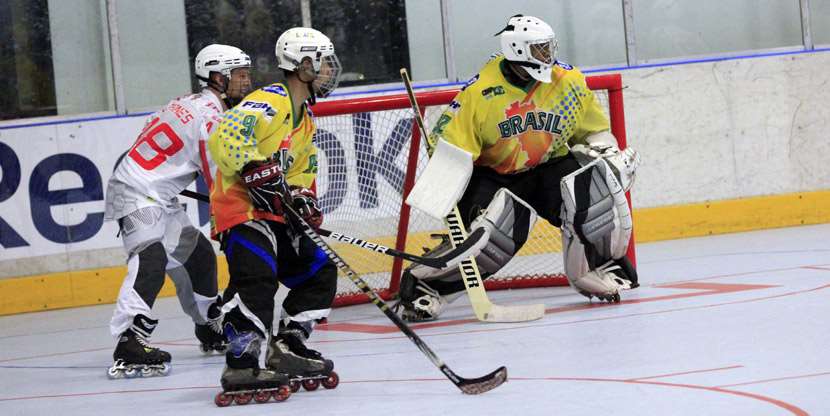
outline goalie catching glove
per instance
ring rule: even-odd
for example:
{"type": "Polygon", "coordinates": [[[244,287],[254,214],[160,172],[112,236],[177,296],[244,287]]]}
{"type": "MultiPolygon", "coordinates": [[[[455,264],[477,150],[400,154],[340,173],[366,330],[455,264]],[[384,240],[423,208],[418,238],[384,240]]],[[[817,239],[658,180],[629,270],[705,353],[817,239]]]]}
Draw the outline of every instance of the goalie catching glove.
{"type": "MultiPolygon", "coordinates": [[[[256,209],[272,213],[278,216],[284,216],[284,211],[279,193],[285,193],[284,177],[277,162],[273,160],[267,160],[263,162],[256,162],[246,165],[240,176],[247,189],[250,199],[256,209]]],[[[322,212],[319,206],[316,195],[311,189],[291,185],[290,195],[285,195],[290,197],[294,208],[308,224],[317,230],[322,224],[322,212]]]]}
{"type": "Polygon", "coordinates": [[[572,146],[571,151],[580,163],[580,165],[585,166],[595,159],[600,158],[605,160],[625,192],[631,188],[634,182],[636,171],[641,163],[641,157],[637,151],[629,147],[621,151],[617,144],[616,138],[609,131],[605,131],[586,137],[587,145],[579,144],[572,146]]]}

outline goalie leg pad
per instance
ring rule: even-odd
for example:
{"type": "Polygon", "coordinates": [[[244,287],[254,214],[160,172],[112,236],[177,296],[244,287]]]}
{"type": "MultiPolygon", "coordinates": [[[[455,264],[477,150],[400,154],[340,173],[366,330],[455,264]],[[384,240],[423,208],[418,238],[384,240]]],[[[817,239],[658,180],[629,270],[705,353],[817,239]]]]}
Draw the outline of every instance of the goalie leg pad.
{"type": "Polygon", "coordinates": [[[622,188],[604,159],[595,159],[594,161],[563,178],[561,184],[561,192],[563,197],[562,216],[564,230],[576,235],[584,246],[590,267],[595,268],[609,260],[623,257],[627,250],[632,228],[632,222],[630,210],[622,188]]]}
{"type": "Polygon", "coordinates": [[[622,188],[611,170],[603,159],[597,159],[562,179],[561,186],[563,201],[562,213],[563,223],[562,234],[565,271],[572,287],[587,297],[596,296],[604,300],[619,301],[619,290],[636,287],[637,276],[630,264],[623,260],[628,247],[632,226],[630,211],[622,188]]]}
{"type": "MultiPolygon", "coordinates": [[[[471,233],[480,228],[484,228],[488,237],[487,243],[475,257],[483,280],[497,272],[508,263],[524,244],[537,219],[536,211],[525,202],[503,187],[495,195],[485,211],[471,223],[471,233]]],[[[412,265],[404,271],[399,292],[400,304],[404,309],[402,316],[406,319],[419,321],[436,319],[445,305],[457,298],[464,289],[461,273],[457,265],[437,269],[422,265],[412,265]]],[[[440,256],[453,248],[446,237],[442,243],[425,254],[426,257],[440,256]]]]}
{"type": "MultiPolygon", "coordinates": [[[[535,224],[537,217],[535,210],[528,204],[503,187],[495,195],[485,211],[471,223],[470,234],[479,228],[484,228],[488,237],[487,243],[475,257],[482,277],[485,278],[497,272],[512,259],[515,254],[526,242],[529,234],[535,224]]],[[[436,269],[422,265],[414,265],[406,270],[416,278],[427,281],[461,281],[461,275],[457,266],[436,269]]],[[[440,256],[451,249],[448,240],[426,254],[427,257],[440,256]]],[[[462,290],[464,285],[457,285],[457,290],[462,290]]],[[[442,295],[449,293],[441,290],[442,295]]]]}

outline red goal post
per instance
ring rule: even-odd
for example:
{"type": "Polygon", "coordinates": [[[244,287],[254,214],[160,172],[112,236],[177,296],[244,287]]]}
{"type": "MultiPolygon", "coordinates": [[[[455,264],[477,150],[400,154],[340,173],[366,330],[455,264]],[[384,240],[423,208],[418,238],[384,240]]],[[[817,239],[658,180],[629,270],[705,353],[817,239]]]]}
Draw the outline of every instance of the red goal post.
{"type": "MultiPolygon", "coordinates": [[[[324,224],[326,228],[380,243],[399,250],[420,254],[423,248],[434,246],[438,241],[430,241],[430,234],[446,232],[441,223],[418,212],[414,212],[403,202],[427,159],[419,129],[415,125],[407,94],[394,94],[328,101],[316,104],[312,109],[318,128],[315,140],[319,148],[318,195],[324,211],[324,224]]],[[[487,290],[567,285],[562,266],[560,235],[557,229],[540,220],[525,246],[503,270],[484,282],[487,290]]],[[[397,292],[401,274],[407,262],[344,244],[331,244],[385,300],[397,292]]],[[[626,138],[621,76],[617,74],[586,76],[588,86],[607,109],[612,131],[622,148],[626,148],[626,138]]],[[[453,89],[415,93],[428,129],[460,90],[453,89]]],[[[347,278],[340,276],[335,306],[365,303],[369,300],[347,278]]],[[[634,261],[633,239],[629,249],[629,257],[634,261]]]]}

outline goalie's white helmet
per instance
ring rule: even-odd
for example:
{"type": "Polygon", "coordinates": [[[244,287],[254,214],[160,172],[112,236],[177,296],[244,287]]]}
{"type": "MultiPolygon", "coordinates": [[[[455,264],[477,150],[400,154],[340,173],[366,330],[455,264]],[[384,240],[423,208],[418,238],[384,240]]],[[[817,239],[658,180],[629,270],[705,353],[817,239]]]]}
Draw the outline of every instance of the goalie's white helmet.
{"type": "Polygon", "coordinates": [[[195,73],[199,81],[200,86],[205,87],[208,85],[210,72],[218,72],[227,77],[228,81],[231,79],[231,71],[235,68],[251,66],[251,58],[244,52],[241,49],[231,46],[219,44],[212,44],[201,49],[194,60],[195,73]]]}
{"type": "Polygon", "coordinates": [[[317,96],[326,97],[337,87],[342,68],[334,50],[334,46],[330,39],[322,33],[315,29],[303,27],[295,27],[286,31],[278,38],[275,48],[275,53],[279,68],[289,71],[297,71],[304,59],[308,58],[312,64],[315,77],[312,86],[317,96]]]}
{"type": "Polygon", "coordinates": [[[499,33],[502,52],[507,60],[519,64],[536,80],[547,83],[551,82],[551,72],[556,59],[558,44],[553,30],[550,25],[538,18],[530,16],[516,15],[509,19],[505,28],[499,33]]]}

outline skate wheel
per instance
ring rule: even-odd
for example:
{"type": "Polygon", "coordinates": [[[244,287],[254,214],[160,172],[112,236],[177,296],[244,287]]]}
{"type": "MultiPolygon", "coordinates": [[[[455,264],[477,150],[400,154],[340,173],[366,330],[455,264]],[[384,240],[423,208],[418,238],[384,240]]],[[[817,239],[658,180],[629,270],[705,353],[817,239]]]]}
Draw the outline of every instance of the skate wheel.
{"type": "Polygon", "coordinates": [[[140,376],[143,377],[149,377],[153,376],[156,371],[152,368],[148,367],[142,367],[140,370],[140,376]]]}
{"type": "Polygon", "coordinates": [[[275,401],[280,402],[287,400],[291,395],[292,393],[292,389],[287,386],[281,386],[280,388],[274,391],[273,392],[273,397],[275,401]]]}
{"type": "Polygon", "coordinates": [[[322,384],[324,388],[329,389],[333,389],[337,387],[339,383],[339,375],[335,372],[331,372],[328,377],[322,381],[322,384]]]}
{"type": "Polygon", "coordinates": [[[137,369],[133,368],[131,368],[124,371],[124,377],[129,378],[134,378],[140,375],[140,373],[137,369]]]}
{"type": "Polygon", "coordinates": [[[200,351],[204,354],[209,354],[211,353],[211,349],[208,346],[204,344],[200,344],[199,349],[200,347],[200,351]]]}
{"type": "Polygon", "coordinates": [[[230,405],[233,401],[234,400],[234,396],[230,394],[227,394],[223,392],[216,394],[214,401],[215,403],[218,407],[226,407],[230,405]]]}
{"type": "Polygon", "coordinates": [[[108,368],[107,373],[108,378],[113,380],[116,379],[123,377],[123,373],[122,375],[119,370],[115,368],[108,368]]]}
{"type": "Polygon", "coordinates": [[[247,404],[251,401],[253,397],[253,393],[239,393],[235,395],[234,399],[235,403],[239,405],[243,405],[247,404]]]}
{"type": "Polygon", "coordinates": [[[297,393],[295,392],[299,391],[301,385],[299,381],[294,380],[290,382],[290,389],[292,392],[293,393],[297,393]]]}
{"type": "Polygon", "coordinates": [[[305,390],[308,391],[313,391],[318,389],[320,385],[320,384],[319,380],[315,379],[307,379],[302,381],[302,385],[305,390]]]}
{"type": "Polygon", "coordinates": [[[620,293],[617,293],[613,295],[613,303],[619,303],[621,302],[621,298],[619,294],[620,293]]]}
{"type": "Polygon", "coordinates": [[[159,375],[164,376],[165,376],[169,375],[172,369],[172,365],[169,363],[164,363],[162,368],[159,371],[159,375]]]}
{"type": "Polygon", "coordinates": [[[258,403],[264,403],[269,401],[272,395],[271,391],[270,391],[261,390],[254,393],[254,401],[258,403]]]}

